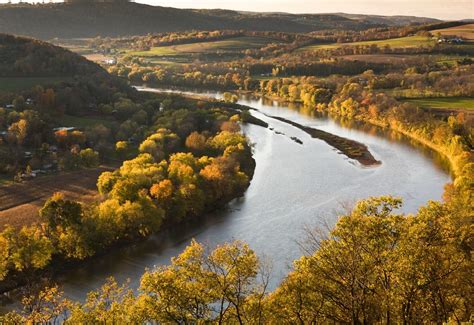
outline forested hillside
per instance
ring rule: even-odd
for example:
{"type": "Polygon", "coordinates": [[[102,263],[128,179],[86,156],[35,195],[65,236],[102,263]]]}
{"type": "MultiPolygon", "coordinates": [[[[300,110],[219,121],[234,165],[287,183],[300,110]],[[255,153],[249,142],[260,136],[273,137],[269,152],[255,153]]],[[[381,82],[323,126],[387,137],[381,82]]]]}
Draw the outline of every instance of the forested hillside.
{"type": "Polygon", "coordinates": [[[4,34],[0,34],[0,77],[59,77],[79,75],[89,75],[97,73],[105,73],[105,71],[98,65],[89,61],[82,57],[63,48],[47,43],[36,40],[4,34]]]}
{"type": "MultiPolygon", "coordinates": [[[[327,29],[353,29],[357,30],[383,26],[393,25],[388,18],[381,19],[369,17],[355,18],[334,14],[295,15],[291,14],[269,13],[247,13],[225,10],[189,10],[151,6],[135,3],[113,4],[115,3],[71,4],[56,3],[52,4],[33,5],[29,4],[7,5],[0,6],[0,32],[31,36],[42,39],[63,38],[79,38],[84,37],[140,35],[149,33],[192,30],[241,29],[267,31],[306,32],[327,29]]],[[[406,19],[412,23],[426,23],[427,19],[411,18],[406,19]]]]}
{"type": "MultiPolygon", "coordinates": [[[[19,179],[30,177],[32,170],[40,170],[45,173],[51,173],[56,171],[77,169],[81,164],[78,159],[81,151],[87,148],[93,149],[107,157],[102,149],[109,151],[116,132],[120,132],[120,125],[116,129],[115,124],[130,117],[140,109],[130,102],[136,92],[124,81],[111,75],[98,65],[68,50],[41,41],[9,35],[0,34],[0,177],[5,180],[19,179]],[[69,127],[72,132],[64,131],[62,127],[69,127]],[[71,146],[78,146],[71,152],[71,146]]],[[[99,163],[95,154],[93,166],[99,163]]],[[[7,200],[4,196],[2,204],[7,200]]]]}

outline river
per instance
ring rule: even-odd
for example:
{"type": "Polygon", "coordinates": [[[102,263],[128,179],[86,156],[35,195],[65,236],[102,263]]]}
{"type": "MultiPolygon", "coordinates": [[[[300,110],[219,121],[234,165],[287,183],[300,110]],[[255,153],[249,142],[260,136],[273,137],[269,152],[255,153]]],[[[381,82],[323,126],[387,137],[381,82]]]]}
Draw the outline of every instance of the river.
{"type": "MultiPolygon", "coordinates": [[[[254,145],[254,155],[257,164],[254,177],[243,198],[235,200],[223,211],[219,211],[209,216],[198,226],[183,227],[135,245],[112,252],[68,273],[59,279],[67,296],[73,299],[84,299],[88,291],[96,289],[102,285],[107,277],[112,276],[121,283],[129,279],[131,287],[136,288],[145,269],[170,262],[171,257],[178,255],[193,238],[211,246],[236,239],[245,241],[260,255],[272,262],[272,274],[270,289],[274,288],[290,270],[292,261],[303,254],[298,243],[304,240],[304,228],[335,224],[337,214],[358,199],[388,194],[402,197],[404,201],[403,212],[414,212],[429,200],[440,200],[444,185],[451,179],[444,162],[438,155],[425,148],[411,144],[409,140],[391,132],[382,132],[375,127],[348,125],[327,117],[318,117],[302,107],[286,105],[249,96],[241,97],[238,103],[256,108],[252,114],[268,123],[269,128],[246,124],[242,129],[254,145]],[[381,165],[364,167],[342,155],[323,141],[313,138],[303,131],[279,120],[270,118],[264,114],[280,117],[364,143],[381,165]],[[302,145],[289,138],[296,137],[301,140],[302,145]]],[[[221,97],[220,93],[208,92],[206,96],[221,97]]]]}

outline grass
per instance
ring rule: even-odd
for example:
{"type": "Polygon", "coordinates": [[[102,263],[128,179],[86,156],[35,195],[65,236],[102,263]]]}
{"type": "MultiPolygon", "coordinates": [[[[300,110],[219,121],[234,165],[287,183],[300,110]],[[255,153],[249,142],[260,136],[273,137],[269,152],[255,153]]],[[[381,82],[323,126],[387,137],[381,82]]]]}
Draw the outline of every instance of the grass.
{"type": "Polygon", "coordinates": [[[429,60],[430,62],[452,66],[456,65],[458,61],[465,59],[470,58],[469,56],[461,55],[450,55],[438,54],[424,55],[416,54],[418,55],[410,54],[355,54],[353,55],[347,55],[342,57],[343,59],[350,60],[354,60],[366,62],[395,64],[396,63],[401,63],[399,64],[408,63],[414,65],[422,60],[429,60]]]}
{"type": "Polygon", "coordinates": [[[72,127],[85,128],[101,124],[107,127],[111,127],[114,121],[99,118],[89,117],[80,117],[68,115],[64,115],[59,121],[62,127],[63,126],[68,127],[72,127]]]}
{"type": "Polygon", "coordinates": [[[5,91],[15,91],[31,89],[33,87],[37,85],[49,85],[59,83],[59,82],[71,80],[71,77],[30,77],[26,78],[20,77],[0,77],[0,92],[5,91]]]}
{"type": "Polygon", "coordinates": [[[125,55],[145,57],[156,57],[175,56],[180,54],[195,53],[207,53],[221,51],[239,51],[245,49],[259,48],[274,41],[270,39],[262,37],[239,37],[228,40],[195,43],[178,45],[172,46],[154,47],[147,51],[127,51],[125,55]]]}
{"type": "Polygon", "coordinates": [[[444,97],[440,98],[428,98],[406,99],[402,100],[406,102],[412,103],[420,107],[426,108],[447,109],[459,109],[470,110],[468,111],[474,110],[474,98],[464,97],[444,97]]]}
{"type": "Polygon", "coordinates": [[[102,172],[112,170],[106,166],[97,168],[80,170],[72,172],[52,174],[39,177],[23,183],[17,183],[4,185],[0,186],[0,218],[2,222],[0,226],[1,231],[6,223],[18,228],[23,226],[32,224],[39,221],[38,210],[43,206],[45,201],[54,193],[59,191],[64,193],[67,198],[84,202],[91,203],[97,200],[97,189],[96,185],[97,179],[102,172]]]}
{"type": "Polygon", "coordinates": [[[11,175],[0,174],[0,186],[4,186],[13,184],[13,176],[11,175]]]}
{"type": "Polygon", "coordinates": [[[331,49],[338,48],[344,46],[365,46],[376,45],[379,47],[383,47],[387,45],[395,48],[406,47],[415,47],[433,45],[435,44],[435,41],[423,36],[407,36],[409,37],[396,38],[384,40],[365,41],[348,43],[341,43],[325,44],[313,45],[301,48],[300,50],[306,50],[304,51],[312,50],[327,49],[331,49]]]}

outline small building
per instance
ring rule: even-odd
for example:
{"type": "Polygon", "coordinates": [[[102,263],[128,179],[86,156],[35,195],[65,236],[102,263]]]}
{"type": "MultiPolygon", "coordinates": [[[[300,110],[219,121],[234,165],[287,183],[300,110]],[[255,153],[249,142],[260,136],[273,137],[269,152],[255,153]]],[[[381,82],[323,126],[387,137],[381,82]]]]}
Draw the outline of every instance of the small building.
{"type": "Polygon", "coordinates": [[[440,44],[444,43],[453,44],[460,44],[464,43],[464,40],[462,38],[454,36],[455,37],[440,37],[437,39],[437,43],[440,44]]]}
{"type": "Polygon", "coordinates": [[[111,59],[106,59],[102,62],[105,62],[103,63],[109,65],[113,65],[117,63],[117,60],[113,58],[111,59]]]}
{"type": "Polygon", "coordinates": [[[54,133],[55,132],[60,131],[64,131],[68,132],[73,131],[77,129],[76,127],[55,127],[57,128],[53,128],[54,133]]]}

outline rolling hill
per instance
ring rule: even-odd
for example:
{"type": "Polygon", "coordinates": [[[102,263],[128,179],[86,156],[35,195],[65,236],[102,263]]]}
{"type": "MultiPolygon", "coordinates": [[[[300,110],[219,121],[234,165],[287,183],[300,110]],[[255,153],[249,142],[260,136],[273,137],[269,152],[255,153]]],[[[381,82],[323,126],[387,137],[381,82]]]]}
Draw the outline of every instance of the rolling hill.
{"type": "Polygon", "coordinates": [[[78,75],[94,75],[98,73],[107,73],[100,66],[68,50],[42,41],[21,37],[5,34],[0,34],[0,77],[72,77],[78,75]]]}
{"type": "Polygon", "coordinates": [[[0,92],[14,92],[28,90],[37,85],[49,86],[63,84],[62,88],[67,87],[77,92],[82,99],[89,97],[88,92],[94,92],[99,97],[111,96],[116,92],[131,93],[132,89],[126,82],[110,74],[100,66],[73,52],[46,42],[7,34],[0,34],[0,92]]]}
{"type": "MultiPolygon", "coordinates": [[[[362,17],[338,14],[313,14],[301,15],[281,13],[254,13],[225,10],[199,10],[170,8],[133,3],[119,3],[103,2],[101,3],[64,3],[42,4],[10,4],[0,5],[0,32],[29,36],[41,39],[64,38],[83,38],[100,36],[109,37],[136,35],[143,35],[149,33],[193,30],[241,29],[261,31],[308,32],[325,29],[364,29],[373,27],[395,25],[400,21],[399,16],[390,24],[390,17],[366,16],[362,17]]],[[[422,19],[414,17],[407,17],[404,22],[416,23],[425,22],[430,19],[422,19]]]]}

